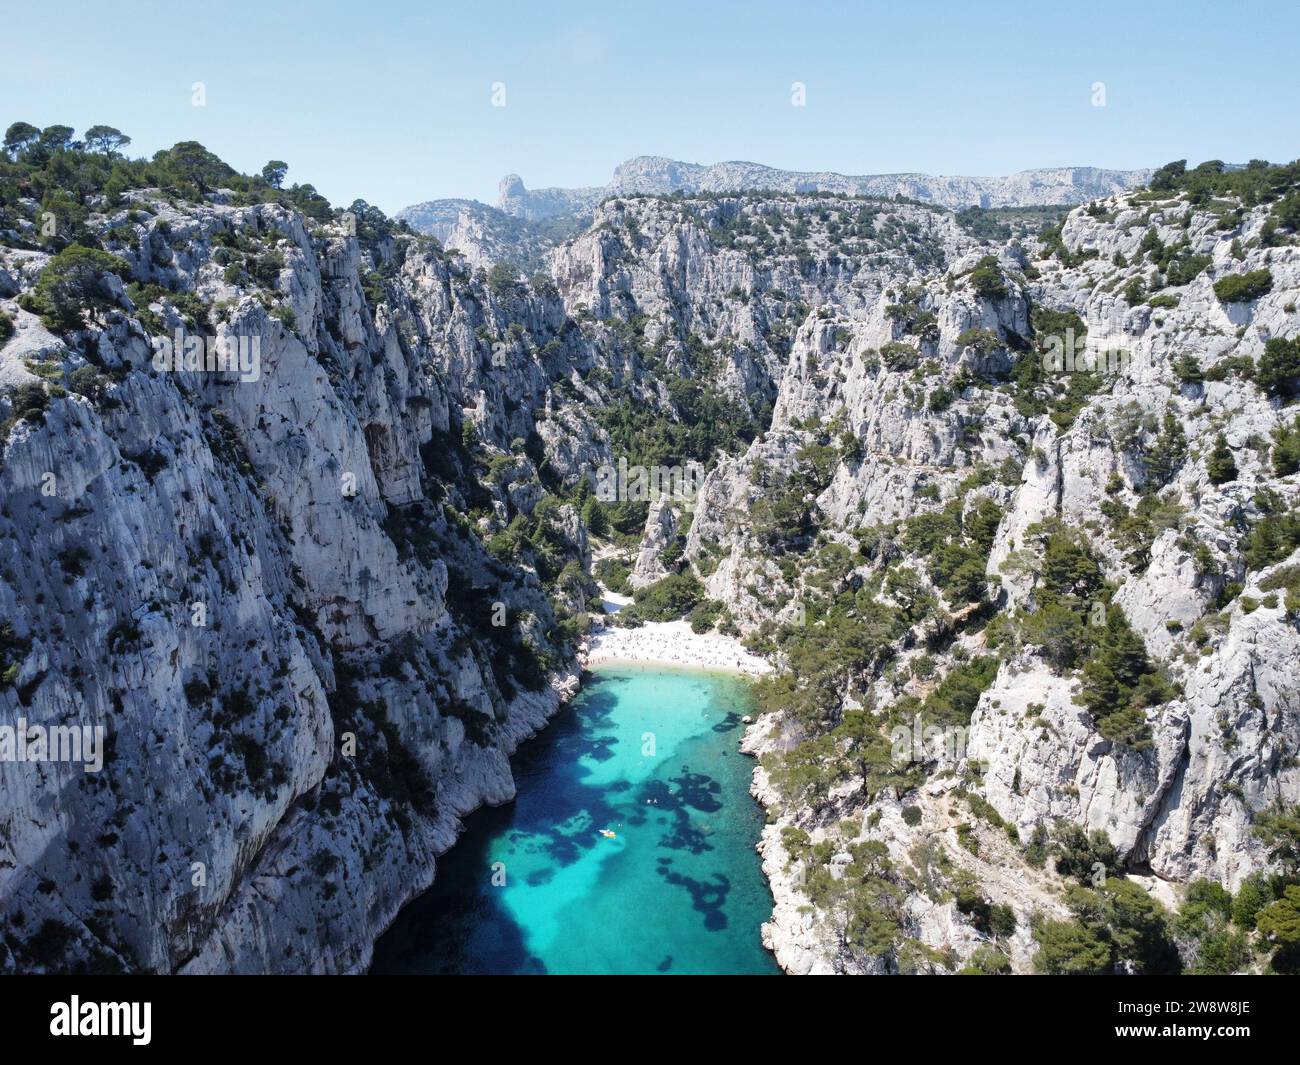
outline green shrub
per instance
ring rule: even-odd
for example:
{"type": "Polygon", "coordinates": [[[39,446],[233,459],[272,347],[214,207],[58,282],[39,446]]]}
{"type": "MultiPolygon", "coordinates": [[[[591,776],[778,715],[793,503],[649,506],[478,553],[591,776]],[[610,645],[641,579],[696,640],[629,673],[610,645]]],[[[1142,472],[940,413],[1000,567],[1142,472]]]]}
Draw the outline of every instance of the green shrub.
{"type": "Polygon", "coordinates": [[[1033,930],[1040,947],[1034,957],[1035,972],[1047,975],[1097,975],[1112,972],[1111,949],[1098,935],[1077,920],[1062,921],[1044,921],[1033,930]]]}
{"type": "Polygon", "coordinates": [[[982,298],[992,300],[999,300],[1007,297],[1008,289],[996,257],[992,255],[986,255],[979,260],[969,275],[969,281],[976,294],[982,298]]]}
{"type": "Polygon", "coordinates": [[[967,917],[973,927],[982,934],[997,939],[1004,939],[1014,934],[1017,924],[1014,912],[1009,906],[993,903],[968,884],[962,884],[956,892],[956,904],[958,911],[967,917]]]}
{"type": "Polygon", "coordinates": [[[1255,929],[1258,914],[1273,898],[1268,875],[1263,873],[1255,873],[1242,882],[1233,900],[1231,913],[1233,924],[1247,932],[1255,929]]]}
{"type": "Polygon", "coordinates": [[[1285,559],[1296,547],[1300,547],[1300,512],[1286,509],[1280,497],[1270,489],[1263,489],[1256,493],[1253,501],[1261,512],[1261,518],[1251,526],[1246,538],[1243,555],[1249,569],[1259,569],[1285,559]]]}
{"type": "Polygon", "coordinates": [[[110,273],[125,277],[129,272],[129,265],[123,260],[100,250],[73,244],[56,254],[44,267],[28,300],[29,309],[39,313],[44,324],[51,330],[62,331],[81,328],[85,312],[107,311],[117,305],[105,278],[110,273]]]}
{"type": "Polygon", "coordinates": [[[1256,382],[1269,396],[1292,399],[1300,394],[1300,337],[1289,340],[1276,337],[1267,341],[1256,372],[1256,382]]]}
{"type": "Polygon", "coordinates": [[[1084,660],[1092,645],[1091,630],[1077,611],[1059,603],[1048,603],[1025,619],[1023,626],[1023,638],[1026,644],[1038,647],[1042,657],[1056,672],[1062,673],[1075,668],[1084,660]]]}
{"type": "Polygon", "coordinates": [[[29,381],[18,385],[11,397],[12,413],[14,420],[25,420],[35,424],[43,424],[49,405],[49,397],[43,385],[39,382],[29,381]]]}
{"type": "MultiPolygon", "coordinates": [[[[1208,255],[1201,255],[1184,252],[1170,258],[1162,264],[1167,285],[1176,287],[1188,284],[1212,264],[1212,257],[1208,255]]],[[[1177,304],[1176,298],[1171,296],[1153,298],[1151,302],[1153,306],[1173,307],[1177,304]],[[1157,304],[1157,299],[1170,301],[1157,304]]]]}
{"type": "Polygon", "coordinates": [[[90,400],[97,401],[102,398],[109,382],[107,378],[90,365],[82,365],[73,370],[68,376],[68,386],[69,390],[90,400]]]}
{"type": "Polygon", "coordinates": [[[608,589],[621,595],[631,595],[633,590],[628,582],[630,570],[626,563],[614,558],[605,558],[596,562],[593,568],[596,576],[608,589]]]}
{"type": "Polygon", "coordinates": [[[705,599],[694,607],[690,612],[688,617],[692,630],[697,633],[706,633],[713,629],[724,608],[723,604],[719,601],[711,599],[705,599]]]}
{"type": "Polygon", "coordinates": [[[1293,974],[1300,973],[1300,885],[1288,884],[1285,888],[1282,897],[1260,910],[1256,918],[1256,926],[1264,939],[1277,947],[1272,958],[1272,968],[1276,973],[1293,974]]]}
{"type": "Polygon", "coordinates": [[[1080,826],[1071,822],[1061,822],[1058,827],[1053,849],[1057,856],[1056,869],[1060,875],[1075,879],[1081,884],[1091,883],[1098,871],[1104,876],[1114,875],[1120,871],[1118,853],[1105,831],[1099,829],[1088,833],[1080,826]]]}
{"type": "Polygon", "coordinates": [[[1170,482],[1185,460],[1187,451],[1186,436],[1181,423],[1170,410],[1166,410],[1159,434],[1143,456],[1148,475],[1156,487],[1162,487],[1170,482]]]}
{"type": "Polygon", "coordinates": [[[1242,355],[1229,357],[1219,360],[1215,365],[1205,372],[1205,380],[1217,383],[1226,381],[1233,377],[1248,380],[1254,379],[1256,372],[1256,367],[1254,362],[1250,357],[1242,355]]]}
{"type": "Polygon", "coordinates": [[[1277,863],[1287,877],[1293,879],[1300,871],[1300,805],[1290,807],[1280,803],[1269,809],[1258,813],[1255,818],[1255,824],[1252,831],[1253,835],[1265,844],[1270,860],[1277,863]]]}
{"type": "Polygon", "coordinates": [[[1168,701],[1173,693],[1163,673],[1150,661],[1141,637],[1131,629],[1122,611],[1114,605],[1107,610],[1106,624],[1100,629],[1095,650],[1083,669],[1081,702],[1096,721],[1100,733],[1109,740],[1141,750],[1151,747],[1150,731],[1142,709],[1168,701]]]}
{"type": "Polygon", "coordinates": [[[1173,368],[1175,375],[1181,384],[1194,385],[1203,383],[1204,375],[1199,362],[1194,356],[1184,353],[1174,361],[1173,368]]]}
{"type": "Polygon", "coordinates": [[[933,722],[941,726],[952,724],[963,725],[968,724],[981,696],[992,684],[998,674],[999,662],[995,655],[981,655],[954,667],[920,705],[917,714],[928,724],[933,722]]]}
{"type": "Polygon", "coordinates": [[[982,355],[988,355],[1000,349],[1003,345],[997,333],[989,329],[977,328],[970,328],[962,332],[956,339],[957,346],[973,348],[982,355]]]}
{"type": "Polygon", "coordinates": [[[1066,890],[1065,898],[1076,920],[1109,948],[1111,961],[1107,971],[1173,975],[1182,971],[1182,961],[1170,934],[1168,916],[1163,906],[1138,884],[1130,880],[1110,877],[1096,889],[1073,887],[1066,890]]]}
{"type": "Polygon", "coordinates": [[[518,273],[517,269],[507,262],[502,261],[494,264],[488,274],[488,285],[492,292],[499,298],[505,298],[513,294],[516,286],[518,273]]]}
{"type": "Polygon", "coordinates": [[[611,528],[609,519],[599,499],[593,495],[588,498],[582,507],[581,516],[583,522],[591,536],[601,538],[608,536],[611,528]]]}
{"type": "Polygon", "coordinates": [[[635,622],[654,622],[676,620],[690,613],[704,598],[703,585],[690,573],[671,574],[650,585],[637,589],[634,594],[634,603],[620,612],[619,619],[635,622]]]}
{"type": "Polygon", "coordinates": [[[1010,975],[1013,971],[1010,959],[1004,952],[988,944],[981,944],[971,955],[965,967],[957,971],[957,975],[1010,975]]]}
{"type": "Polygon", "coordinates": [[[1270,292],[1272,287],[1272,276],[1268,268],[1245,273],[1225,276],[1214,284],[1215,295],[1220,301],[1226,303],[1249,302],[1260,298],[1270,292]]]}
{"type": "Polygon", "coordinates": [[[1236,480],[1238,472],[1232,451],[1229,447],[1225,434],[1219,433],[1215,440],[1214,446],[1207,459],[1206,467],[1209,478],[1212,484],[1219,485],[1236,480]]]}
{"type": "Polygon", "coordinates": [[[1243,167],[1230,169],[1220,160],[1209,160],[1189,170],[1185,159],[1166,164],[1154,173],[1149,185],[1153,198],[1167,198],[1168,193],[1182,193],[1194,206],[1208,205],[1215,199],[1236,198],[1248,207],[1278,201],[1280,206],[1286,196],[1300,180],[1300,164],[1271,165],[1264,160],[1252,160],[1243,167]]]}
{"type": "Polygon", "coordinates": [[[897,341],[890,341],[880,347],[880,356],[885,366],[892,371],[901,371],[915,368],[919,364],[920,356],[916,348],[910,345],[897,341]]]}

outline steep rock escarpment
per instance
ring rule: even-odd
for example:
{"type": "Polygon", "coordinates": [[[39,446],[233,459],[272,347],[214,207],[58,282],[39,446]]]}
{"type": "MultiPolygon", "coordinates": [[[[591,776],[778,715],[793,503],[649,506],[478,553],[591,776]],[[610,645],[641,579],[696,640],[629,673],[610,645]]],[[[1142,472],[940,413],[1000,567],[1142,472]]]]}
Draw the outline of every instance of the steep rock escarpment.
{"type": "MultiPolygon", "coordinates": [[[[390,235],[314,221],[280,205],[171,204],[145,191],[91,222],[126,263],[132,297],[117,284],[115,307],[56,337],[35,313],[10,303],[16,328],[3,353],[6,376],[26,384],[86,368],[40,412],[11,429],[4,452],[0,605],[18,655],[3,693],[7,718],[104,728],[110,754],[102,773],[84,773],[81,764],[2,764],[0,896],[8,923],[3,967],[240,971],[356,971],[367,964],[371,944],[404,902],[428,884],[467,811],[513,796],[508,755],[552,714],[576,681],[571,658],[536,573],[493,559],[465,521],[466,497],[484,493],[461,442],[463,423],[506,434],[518,426],[479,391],[455,347],[492,301],[437,253],[390,235]],[[180,332],[250,355],[241,372],[155,365],[156,340],[180,332]],[[506,626],[483,624],[498,603],[506,626]]],[[[5,271],[33,279],[50,256],[21,251],[6,255],[5,271]]]]}
{"type": "Polygon", "coordinates": [[[897,278],[864,310],[825,306],[800,326],[780,378],[771,425],[744,453],[713,468],[686,538],[686,553],[736,625],[800,676],[764,696],[782,706],[752,727],[746,744],[763,759],[754,790],[777,817],[764,833],[765,866],[778,900],[767,938],[789,971],[948,971],[991,945],[1015,971],[1031,967],[1038,922],[1066,918],[1066,887],[1041,860],[1067,825],[1105,835],[1118,866],[1174,907],[1180,887],[1202,878],[1235,890],[1273,860],[1255,824],[1262,813],[1300,800],[1294,671],[1297,651],[1294,463],[1287,457],[1294,420],[1287,346],[1299,332],[1300,260],[1293,244],[1276,239],[1271,206],[1212,212],[1176,194],[1137,193],[1072,211],[1056,236],[970,250],[950,244],[946,267],[897,278]],[[1016,931],[989,934],[988,909],[1006,906],[1016,931]],[[1134,679],[1118,681],[1107,664],[1123,654],[1134,679]],[[1080,567],[1065,579],[1056,564],[1067,555],[1080,567]]]}
{"type": "MultiPolygon", "coordinates": [[[[754,792],[770,812],[760,848],[776,903],[763,937],[789,972],[1026,971],[1040,965],[1044,937],[1132,891],[1174,908],[1198,878],[1238,890],[1277,865],[1260,821],[1300,799],[1295,686],[1300,602],[1298,253],[1282,197],[1286,169],[1163,175],[1161,188],[1108,196],[1039,228],[846,191],[609,196],[572,240],[534,239],[530,277],[498,259],[499,219],[456,214],[483,254],[454,255],[360,202],[338,212],[303,187],[280,193],[180,144],[120,187],[89,179],[63,235],[42,236],[30,175],[0,199],[0,385],[6,422],[0,485],[0,704],[6,721],[102,725],[109,742],[101,774],[74,764],[0,762],[0,969],[358,971],[399,907],[430,882],[466,811],[513,795],[508,756],[574,690],[575,650],[597,607],[595,575],[637,597],[630,614],[688,610],[694,626],[740,635],[779,668],[759,685],[754,792]],[[155,363],[161,341],[195,336],[248,357],[242,368],[155,363]],[[673,472],[639,496],[622,479],[673,472]]],[[[1099,925],[1076,933],[1115,946],[1110,970],[1142,970],[1099,925]]],[[[1193,935],[1176,948],[1193,969],[1202,949],[1193,935]]]]}

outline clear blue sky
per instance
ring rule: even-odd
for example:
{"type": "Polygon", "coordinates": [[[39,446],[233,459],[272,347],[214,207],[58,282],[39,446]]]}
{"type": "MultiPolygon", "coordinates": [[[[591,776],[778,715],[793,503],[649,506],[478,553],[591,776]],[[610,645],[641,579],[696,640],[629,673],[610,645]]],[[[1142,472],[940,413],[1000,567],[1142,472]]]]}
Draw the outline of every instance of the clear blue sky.
{"type": "Polygon", "coordinates": [[[133,138],[132,155],[150,154],[179,140],[197,139],[242,171],[256,171],[272,156],[290,163],[289,181],[310,182],[337,204],[361,197],[389,212],[429,197],[468,196],[495,203],[499,177],[517,171],[529,187],[604,184],[617,162],[642,153],[700,162],[743,159],[794,169],[991,175],[1045,165],[1155,166],[1174,158],[1279,161],[1300,157],[1300,4],[1289,2],[1140,2],[816,3],[782,2],[510,3],[504,0],[323,2],[54,2],[7,6],[0,80],[0,123],[114,124],[133,138]],[[807,107],[791,107],[791,83],[807,85],[807,107]],[[191,106],[191,84],[206,83],[207,107],[191,106]],[[506,85],[506,107],[490,106],[493,82],[506,85]],[[1094,82],[1106,85],[1106,107],[1091,106],[1094,82]]]}

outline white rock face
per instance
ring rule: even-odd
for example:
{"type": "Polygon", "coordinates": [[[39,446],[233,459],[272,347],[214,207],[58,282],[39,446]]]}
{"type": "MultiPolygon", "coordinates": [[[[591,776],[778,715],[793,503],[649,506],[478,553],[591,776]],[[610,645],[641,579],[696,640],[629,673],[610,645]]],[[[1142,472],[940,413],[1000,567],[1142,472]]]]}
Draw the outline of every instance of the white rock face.
{"type": "Polygon", "coordinates": [[[674,541],[677,534],[678,520],[673,508],[673,501],[667,496],[663,496],[651,503],[641,547],[633,570],[629,577],[629,584],[634,588],[644,587],[666,576],[668,572],[660,556],[665,548],[674,541]]]}
{"type": "Polygon", "coordinates": [[[538,268],[547,253],[567,230],[578,231],[584,226],[577,218],[566,225],[555,223],[543,227],[515,214],[471,200],[447,199],[416,204],[399,211],[395,218],[408,223],[416,232],[432,236],[450,252],[454,252],[473,269],[488,269],[497,262],[506,262],[530,272],[538,268]]]}
{"type": "MultiPolygon", "coordinates": [[[[198,292],[213,306],[213,335],[257,353],[251,374],[157,370],[140,318],[119,312],[73,339],[59,339],[14,305],[16,332],[0,348],[0,381],[37,381],[29,365],[87,366],[99,373],[102,395],[54,397],[42,421],[22,420],[7,434],[0,471],[0,602],[15,668],[0,692],[2,720],[102,727],[111,747],[101,775],[75,764],[0,761],[0,911],[60,944],[42,948],[15,934],[0,954],[0,971],[86,966],[192,972],[354,972],[367,967],[372,943],[406,901],[427,886],[468,811],[514,796],[508,757],[575,689],[574,663],[555,650],[553,677],[538,690],[506,689],[466,612],[481,598],[528,617],[536,647],[550,648],[534,619],[552,616],[535,575],[493,561],[434,500],[459,497],[464,485],[437,471],[450,448],[451,407],[464,404],[479,371],[465,365],[476,343],[463,308],[489,301],[437,254],[409,247],[398,284],[373,316],[361,286],[362,248],[338,226],[313,226],[281,206],[170,205],[137,194],[133,244],[121,252],[167,292],[198,292]],[[214,250],[242,243],[275,252],[283,266],[266,293],[213,260],[214,250]]],[[[478,413],[489,441],[533,423],[520,401],[529,387],[525,367],[479,392],[478,413]]],[[[162,296],[151,303],[155,336],[189,328],[162,296]]],[[[31,283],[30,255],[3,252],[5,276],[31,283]]],[[[568,507],[577,557],[584,558],[585,533],[568,507]]],[[[367,250],[368,263],[396,253],[392,242],[367,250]]]]}
{"type": "Polygon", "coordinates": [[[1023,672],[1006,665],[972,717],[967,753],[971,759],[985,764],[985,794],[1002,815],[1027,836],[1038,825],[1050,826],[1059,817],[1108,834],[1117,847],[1131,852],[1178,774],[1186,747],[1186,708],[1173,703],[1155,724],[1154,749],[1142,756],[1099,738],[1088,714],[1073,701],[1074,683],[1028,662],[1023,672]]]}
{"type": "Polygon", "coordinates": [[[821,192],[890,198],[898,195],[954,208],[969,206],[995,207],[1017,205],[1077,203],[1101,197],[1146,183],[1150,170],[1118,171],[1087,167],[1039,169],[1019,172],[1005,177],[942,177],[919,174],[878,175],[855,177],[826,172],[791,172],[746,162],[725,162],[706,166],[684,163],[659,157],[638,157],[618,166],[606,194],[688,192],[733,192],[758,189],[795,193],[821,192]]]}
{"type": "Polygon", "coordinates": [[[731,193],[754,190],[794,193],[825,192],[848,196],[869,196],[890,199],[899,195],[952,208],[1071,204],[1104,197],[1146,183],[1151,170],[1118,171],[1091,167],[1069,167],[1029,170],[1002,177],[942,177],[914,173],[855,177],[827,172],[792,172],[747,162],[724,162],[705,166],[652,156],[640,156],[619,165],[605,188],[527,190],[518,175],[508,175],[500,184],[499,208],[510,214],[532,220],[588,210],[609,196],[681,193],[731,193]]]}
{"type": "MultiPolygon", "coordinates": [[[[1247,531],[1269,505],[1282,512],[1297,502],[1296,475],[1277,477],[1270,460],[1270,442],[1295,413],[1240,380],[1181,381],[1175,361],[1189,355],[1204,370],[1260,359],[1269,338],[1300,336],[1300,253],[1293,244],[1270,248],[1255,243],[1268,209],[1247,210],[1234,230],[1181,206],[1140,207],[1120,196],[1069,215],[1062,234],[1070,254],[1097,253],[1068,267],[1030,247],[994,251],[1008,293],[981,300],[961,280],[989,250],[964,247],[958,234],[946,241],[947,277],[914,278],[847,310],[833,305],[801,323],[778,380],[771,429],[741,456],[720,461],[708,478],[687,539],[686,556],[700,563],[722,552],[705,583],[744,632],[789,620],[802,593],[798,566],[771,557],[756,518],[787,472],[807,466],[809,450],[847,436],[853,448],[832,457],[815,493],[805,498],[826,541],[855,549],[856,532],[888,527],[954,499],[988,497],[1005,508],[986,567],[1007,612],[1031,608],[1042,574],[1023,560],[1044,521],[1085,533],[1114,591],[1112,603],[1179,687],[1180,696],[1147,712],[1151,746],[1138,751],[1107,740],[1077,700],[1079,678],[1054,673],[1031,647],[1014,654],[978,702],[953,771],[1024,839],[1061,821],[1106,833],[1134,874],[1176,888],[1202,876],[1234,888],[1270,860],[1251,826],[1260,810],[1300,801],[1296,778],[1296,619],[1282,601],[1294,557],[1248,573],[1243,562],[1247,531]],[[1076,312],[1087,334],[1060,337],[1081,367],[1101,365],[1109,372],[1062,425],[1024,411],[1001,390],[957,389],[936,407],[932,394],[965,367],[975,378],[1009,368],[971,329],[1009,342],[1043,332],[1029,320],[1029,305],[1076,312]],[[1134,276],[1152,282],[1138,246],[1152,227],[1164,242],[1209,257],[1206,271],[1150,304],[1123,295],[1134,276]],[[1272,291],[1250,304],[1225,304],[1212,285],[1224,275],[1264,269],[1272,275],[1272,291]],[[1205,463],[1220,432],[1234,456],[1236,478],[1213,485],[1205,463]],[[1118,522],[1157,501],[1139,539],[1118,522]],[[1220,619],[1214,605],[1230,581],[1247,584],[1220,619]],[[972,489],[971,473],[992,468],[1002,481],[972,489]],[[1275,493],[1275,504],[1260,503],[1261,486],[1275,493]]],[[[755,793],[780,815],[763,833],[764,866],[778,901],[764,938],[788,972],[874,971],[899,957],[863,957],[847,950],[835,915],[810,906],[781,842],[785,829],[807,830],[813,840],[837,840],[839,819],[878,818],[865,837],[885,844],[901,864],[954,815],[939,775],[905,800],[919,809],[920,825],[891,821],[891,802],[845,784],[815,811],[788,806],[760,768],[755,793]]],[[[1004,853],[1011,884],[986,863],[982,854],[973,866],[965,842],[944,848],[948,859],[977,870],[987,900],[1013,908],[1020,930],[1003,945],[1016,971],[1028,971],[1036,945],[1026,930],[1034,911],[1066,915],[1049,868],[1031,891],[1016,891],[1014,881],[1038,878],[1018,850],[1004,853]]],[[[966,919],[917,891],[907,897],[905,935],[966,959],[975,948],[966,919]]],[[[901,679],[863,677],[844,705],[881,705],[930,690],[898,669],[901,679]]],[[[756,754],[780,753],[802,737],[767,721],[754,725],[747,743],[756,754]]],[[[855,579],[869,579],[875,559],[856,558],[855,579]]],[[[968,656],[986,650],[962,638],[968,656]]]]}
{"type": "Polygon", "coordinates": [[[1253,813],[1281,801],[1290,804],[1300,800],[1300,776],[1292,760],[1297,738],[1295,675],[1300,637],[1278,608],[1261,607],[1243,616],[1237,606],[1226,639],[1185,674],[1185,697],[1152,714],[1154,749],[1137,756],[1098,737],[1086,713],[1072,702],[1069,682],[1036,665],[1018,673],[1006,666],[993,687],[983,696],[971,724],[969,756],[986,764],[985,794],[1002,815],[1025,832],[1059,818],[1106,831],[1121,852],[1164,879],[1183,883],[1204,876],[1236,889],[1245,876],[1268,863],[1264,848],[1249,832],[1253,813]]]}

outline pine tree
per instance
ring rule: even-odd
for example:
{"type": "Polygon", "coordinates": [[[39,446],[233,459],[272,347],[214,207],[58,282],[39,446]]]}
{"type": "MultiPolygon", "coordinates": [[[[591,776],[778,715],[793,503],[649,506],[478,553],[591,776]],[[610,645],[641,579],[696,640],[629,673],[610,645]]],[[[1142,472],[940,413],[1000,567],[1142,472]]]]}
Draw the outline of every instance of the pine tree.
{"type": "Polygon", "coordinates": [[[1145,459],[1147,470],[1155,484],[1162,487],[1167,484],[1174,476],[1186,457],[1187,445],[1186,437],[1182,427],[1171,411],[1166,411],[1161,430],[1145,459]]]}
{"type": "Polygon", "coordinates": [[[1214,447],[1207,461],[1206,467],[1211,484],[1220,485],[1235,480],[1238,472],[1232,452],[1228,445],[1225,435],[1220,433],[1216,438],[1214,447]]]}
{"type": "Polygon", "coordinates": [[[1300,391],[1296,384],[1300,381],[1300,338],[1290,340],[1275,337],[1266,342],[1264,352],[1260,359],[1255,381],[1267,394],[1285,399],[1295,398],[1300,391]]]}

